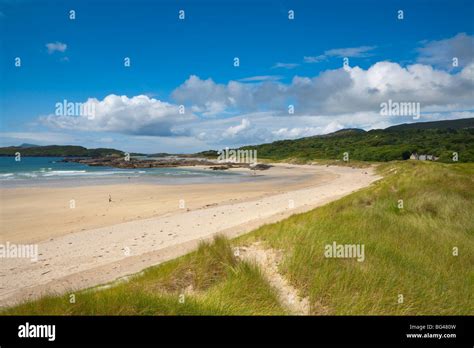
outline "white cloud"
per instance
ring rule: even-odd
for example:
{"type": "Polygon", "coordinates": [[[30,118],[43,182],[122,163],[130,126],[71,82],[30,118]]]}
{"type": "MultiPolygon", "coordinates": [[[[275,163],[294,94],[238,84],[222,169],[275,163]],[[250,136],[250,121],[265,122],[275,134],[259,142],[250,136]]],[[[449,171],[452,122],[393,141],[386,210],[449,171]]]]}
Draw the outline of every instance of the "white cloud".
{"type": "Polygon", "coordinates": [[[277,139],[287,139],[304,137],[311,136],[317,134],[319,134],[320,130],[319,128],[315,127],[300,127],[288,128],[284,127],[286,128],[281,128],[272,132],[273,136],[274,134],[277,139]]]}
{"type": "Polygon", "coordinates": [[[285,98],[285,86],[277,81],[266,81],[261,83],[255,84],[244,83],[235,81],[230,81],[226,84],[217,84],[211,79],[202,80],[197,76],[191,75],[186,81],[172,92],[172,97],[177,103],[191,106],[193,112],[199,113],[205,116],[212,116],[221,115],[225,113],[248,112],[259,109],[257,106],[264,107],[275,108],[283,102],[281,98],[285,98]]]}
{"type": "Polygon", "coordinates": [[[226,109],[227,108],[225,103],[217,101],[211,101],[205,103],[205,111],[201,113],[204,116],[210,117],[225,113],[226,109]]]}
{"type": "Polygon", "coordinates": [[[324,55],[320,55],[316,56],[304,56],[304,58],[303,58],[305,63],[318,63],[322,61],[326,60],[326,56],[324,55]]]}
{"type": "Polygon", "coordinates": [[[467,67],[459,73],[453,75],[446,72],[434,69],[430,66],[418,64],[402,67],[396,63],[386,62],[378,62],[366,70],[356,67],[345,70],[341,69],[327,71],[314,78],[294,78],[288,92],[295,97],[302,112],[309,112],[337,114],[362,111],[375,111],[379,109],[380,103],[389,99],[408,102],[419,102],[423,110],[428,110],[432,107],[445,106],[449,104],[454,104],[464,108],[469,108],[473,107],[472,93],[474,82],[472,78],[472,67],[467,67]]]}
{"type": "MultiPolygon", "coordinates": [[[[276,131],[271,132],[276,136],[277,139],[291,139],[311,136],[332,133],[341,129],[346,128],[342,124],[337,121],[331,121],[326,127],[322,124],[319,126],[306,127],[282,128],[276,131]]],[[[299,123],[297,118],[295,123],[299,123]]]]}
{"type": "Polygon", "coordinates": [[[351,57],[360,58],[367,57],[372,55],[372,54],[368,53],[376,48],[376,46],[361,46],[357,47],[345,48],[332,49],[325,51],[324,54],[325,56],[334,57],[351,57]]]}
{"type": "Polygon", "coordinates": [[[282,76],[276,75],[258,75],[260,76],[255,76],[244,78],[237,80],[240,82],[258,82],[273,81],[277,81],[283,78],[282,76]]]}
{"type": "Polygon", "coordinates": [[[242,119],[241,124],[240,124],[236,126],[232,126],[226,129],[223,134],[225,138],[226,137],[234,137],[238,134],[250,127],[250,122],[246,118],[242,119]]]}
{"type": "Polygon", "coordinates": [[[326,60],[331,57],[337,57],[342,58],[346,57],[351,58],[351,57],[356,58],[363,58],[368,57],[372,55],[371,51],[373,51],[377,46],[360,46],[358,47],[342,48],[326,50],[323,54],[316,56],[304,56],[304,63],[318,63],[326,60]]]}
{"type": "Polygon", "coordinates": [[[183,104],[192,105],[194,112],[204,112],[208,117],[217,111],[223,111],[224,108],[230,107],[233,101],[228,96],[227,86],[216,84],[212,79],[202,80],[197,76],[191,75],[184,83],[172,92],[172,98],[178,102],[183,104]]]}
{"type": "Polygon", "coordinates": [[[233,146],[254,143],[261,143],[273,139],[270,130],[264,130],[265,125],[272,120],[273,116],[269,113],[250,113],[243,116],[238,116],[223,118],[199,119],[189,123],[178,126],[186,130],[183,131],[192,137],[208,144],[208,148],[222,148],[226,146],[233,146]]]}
{"type": "Polygon", "coordinates": [[[67,45],[63,43],[57,41],[54,43],[48,43],[45,45],[47,49],[49,54],[51,54],[55,52],[65,52],[67,48],[67,45]]]}
{"type": "Polygon", "coordinates": [[[322,133],[323,134],[325,134],[332,133],[345,128],[343,124],[342,124],[336,120],[329,123],[324,129],[322,133]]]}
{"type": "Polygon", "coordinates": [[[423,111],[439,109],[452,110],[468,109],[473,107],[472,91],[474,87],[474,63],[455,74],[435,69],[429,65],[415,64],[403,67],[396,63],[383,61],[377,63],[366,69],[358,67],[343,69],[327,70],[314,77],[305,77],[295,76],[289,85],[276,81],[269,81],[259,84],[248,84],[232,81],[225,84],[217,84],[211,79],[203,80],[193,75],[172,93],[174,99],[180,103],[193,105],[193,111],[207,115],[216,115],[226,113],[241,113],[272,110],[274,115],[286,115],[289,103],[295,104],[295,114],[338,114],[353,113],[365,111],[378,112],[380,108],[380,103],[389,100],[404,102],[420,102],[423,111]]]}
{"type": "Polygon", "coordinates": [[[292,69],[293,69],[300,65],[296,63],[284,63],[278,62],[271,68],[273,69],[277,68],[292,69]]]}
{"type": "Polygon", "coordinates": [[[180,114],[178,105],[175,105],[142,95],[135,96],[131,98],[111,94],[100,101],[94,98],[88,99],[85,104],[92,104],[95,110],[94,117],[82,116],[67,116],[51,114],[40,118],[43,123],[47,125],[62,129],[69,129],[98,132],[100,131],[130,134],[171,136],[176,134],[173,130],[174,126],[187,121],[193,120],[196,116],[189,112],[180,114]]]}
{"type": "Polygon", "coordinates": [[[465,33],[460,33],[451,38],[435,41],[424,41],[422,47],[418,48],[419,57],[418,58],[418,63],[427,64],[440,68],[450,70],[454,69],[453,62],[453,58],[457,58],[459,67],[464,67],[474,62],[474,36],[470,36],[465,33]]]}

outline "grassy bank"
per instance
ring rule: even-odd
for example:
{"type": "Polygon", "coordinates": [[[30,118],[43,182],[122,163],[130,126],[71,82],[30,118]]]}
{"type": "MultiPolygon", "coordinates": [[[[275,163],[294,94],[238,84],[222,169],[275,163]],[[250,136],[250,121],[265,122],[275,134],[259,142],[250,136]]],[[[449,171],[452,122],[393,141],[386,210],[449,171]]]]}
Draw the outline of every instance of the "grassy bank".
{"type": "Polygon", "coordinates": [[[102,314],[125,315],[141,314],[162,315],[255,315],[288,314],[272,287],[257,266],[238,260],[234,255],[230,245],[250,245],[258,241],[266,247],[279,250],[283,256],[278,270],[310,301],[312,314],[397,314],[439,314],[474,314],[473,302],[474,284],[474,164],[446,164],[419,162],[393,162],[379,166],[378,170],[385,178],[370,187],[307,213],[295,215],[281,222],[268,225],[230,242],[221,237],[211,244],[203,244],[197,251],[180,258],[146,270],[143,274],[105,289],[91,289],[76,293],[75,303],[70,303],[70,296],[48,297],[4,310],[1,314],[102,314]],[[361,263],[355,259],[327,258],[323,255],[325,246],[334,242],[341,244],[364,244],[365,258],[361,263]],[[453,248],[458,248],[458,256],[453,256],[453,248]],[[399,200],[403,200],[403,208],[399,208],[399,200]],[[404,303],[399,303],[402,294],[404,303]]]}
{"type": "Polygon", "coordinates": [[[51,296],[6,310],[1,314],[28,315],[177,315],[252,315],[261,314],[268,315],[285,314],[276,297],[274,291],[263,278],[258,268],[252,264],[237,261],[228,240],[222,237],[217,237],[212,244],[202,243],[197,251],[156,267],[147,268],[142,274],[133,277],[126,282],[119,282],[75,293],[75,303],[71,303],[71,294],[60,296],[51,296]]]}
{"type": "Polygon", "coordinates": [[[252,234],[241,237],[240,243],[250,243],[256,240],[264,240],[270,248],[283,249],[286,256],[280,271],[305,295],[309,296],[313,314],[410,314],[414,315],[429,314],[474,314],[474,270],[474,165],[447,165],[431,163],[404,162],[381,165],[378,170],[386,177],[371,187],[305,214],[294,216],[280,223],[263,227],[252,234]],[[335,241],[339,244],[365,244],[365,260],[324,258],[324,246],[335,241]],[[456,246],[459,250],[459,256],[453,256],[453,250],[456,246]],[[398,208],[399,200],[403,200],[403,209],[398,208]],[[399,303],[399,295],[403,295],[403,303],[399,303]]]}

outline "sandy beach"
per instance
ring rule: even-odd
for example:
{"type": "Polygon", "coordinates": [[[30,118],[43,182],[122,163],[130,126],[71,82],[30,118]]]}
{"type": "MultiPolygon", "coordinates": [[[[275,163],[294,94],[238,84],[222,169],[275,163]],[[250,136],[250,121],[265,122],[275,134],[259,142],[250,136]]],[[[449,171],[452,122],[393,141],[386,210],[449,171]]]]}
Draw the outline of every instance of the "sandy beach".
{"type": "MultiPolygon", "coordinates": [[[[268,170],[258,172],[254,179],[238,183],[195,184],[181,185],[154,185],[138,183],[54,188],[43,187],[2,188],[0,192],[1,198],[1,218],[0,243],[37,244],[39,253],[38,262],[23,258],[2,258],[0,265],[0,307],[49,293],[63,293],[98,285],[138,272],[145,268],[182,255],[194,249],[201,240],[208,240],[218,233],[233,237],[247,232],[266,223],[277,221],[296,213],[306,211],[334,200],[366,186],[378,179],[371,168],[361,169],[347,167],[305,166],[278,164],[268,170]],[[69,203],[74,199],[74,207],[69,203]]],[[[248,176],[254,175],[250,170],[240,169],[248,176]]]]}

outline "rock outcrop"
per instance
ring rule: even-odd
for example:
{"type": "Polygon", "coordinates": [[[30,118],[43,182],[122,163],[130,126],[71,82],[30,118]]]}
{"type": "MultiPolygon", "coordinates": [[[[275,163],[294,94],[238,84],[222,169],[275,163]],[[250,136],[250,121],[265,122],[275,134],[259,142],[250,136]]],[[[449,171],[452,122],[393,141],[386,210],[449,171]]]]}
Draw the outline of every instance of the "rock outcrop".
{"type": "Polygon", "coordinates": [[[232,168],[248,168],[252,170],[265,170],[271,167],[270,165],[263,164],[233,163],[219,163],[219,162],[202,159],[184,158],[165,158],[157,160],[158,159],[143,159],[131,158],[127,161],[122,157],[107,156],[109,157],[91,158],[66,158],[61,161],[64,162],[71,162],[85,164],[91,166],[104,166],[127,169],[146,168],[172,167],[191,166],[207,166],[214,170],[224,170],[232,168]]]}

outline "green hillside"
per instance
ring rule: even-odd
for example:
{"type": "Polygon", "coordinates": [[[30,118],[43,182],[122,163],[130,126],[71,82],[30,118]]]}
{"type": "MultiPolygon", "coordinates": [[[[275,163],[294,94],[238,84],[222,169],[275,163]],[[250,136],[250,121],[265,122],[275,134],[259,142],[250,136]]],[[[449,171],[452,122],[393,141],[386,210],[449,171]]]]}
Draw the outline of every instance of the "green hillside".
{"type": "Polygon", "coordinates": [[[449,129],[449,128],[453,129],[474,128],[474,118],[466,118],[464,119],[448,120],[429,122],[422,122],[403,124],[398,125],[389,127],[385,130],[396,130],[419,129],[449,129]]]}
{"type": "Polygon", "coordinates": [[[110,155],[115,155],[122,156],[123,152],[118,150],[106,148],[87,149],[81,146],[71,146],[69,145],[65,146],[52,145],[48,146],[44,146],[24,147],[18,146],[4,147],[0,148],[0,156],[15,156],[15,153],[19,152],[21,156],[46,157],[102,157],[110,155]]]}
{"type": "Polygon", "coordinates": [[[278,160],[292,159],[307,160],[326,159],[330,160],[343,159],[343,152],[348,152],[350,160],[369,161],[380,161],[405,160],[409,158],[411,153],[428,154],[439,157],[439,161],[448,163],[452,162],[453,152],[458,152],[458,162],[474,162],[474,118],[461,120],[432,122],[396,126],[382,130],[372,130],[367,132],[357,129],[343,130],[326,135],[309,137],[293,140],[286,140],[260,145],[243,147],[242,149],[256,149],[259,158],[263,159],[278,160]]]}

